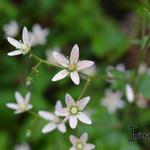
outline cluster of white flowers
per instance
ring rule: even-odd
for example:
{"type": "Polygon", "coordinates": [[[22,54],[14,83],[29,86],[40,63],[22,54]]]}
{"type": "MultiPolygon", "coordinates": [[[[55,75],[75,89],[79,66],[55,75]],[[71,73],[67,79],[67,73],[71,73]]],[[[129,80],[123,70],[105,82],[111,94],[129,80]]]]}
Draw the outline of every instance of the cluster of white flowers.
{"type": "MultiPolygon", "coordinates": [[[[89,125],[92,124],[92,121],[84,111],[85,107],[86,107],[90,100],[89,96],[79,99],[75,101],[70,94],[66,94],[65,99],[66,107],[63,107],[61,101],[57,101],[54,112],[50,112],[42,110],[38,112],[38,115],[42,118],[49,122],[46,124],[42,130],[42,133],[48,133],[56,129],[63,133],[67,131],[67,129],[65,123],[69,121],[69,126],[73,129],[77,128],[78,120],[84,123],[89,125]]],[[[60,50],[56,49],[52,52],[47,51],[47,62],[49,62],[49,64],[54,64],[59,67],[64,69],[63,70],[57,73],[52,79],[52,81],[57,81],[62,79],[66,77],[66,76],[70,76],[74,84],[78,85],[80,84],[80,80],[79,73],[92,75],[94,73],[94,69],[92,68],[94,64],[94,62],[89,60],[79,60],[79,48],[77,44],[75,44],[72,49],[70,55],[69,59],[60,53],[60,50]]],[[[42,29],[40,25],[36,24],[33,27],[32,32],[29,32],[26,27],[23,28],[22,37],[22,41],[18,41],[10,34],[8,35],[12,37],[7,37],[8,42],[14,46],[17,49],[13,51],[8,53],[9,56],[14,56],[22,54],[26,54],[31,50],[31,46],[40,45],[42,45],[46,43],[46,37],[49,33],[48,29],[42,29]]],[[[26,95],[24,99],[19,92],[15,92],[15,96],[17,103],[7,103],[6,106],[11,109],[15,110],[15,114],[18,114],[23,113],[32,109],[32,106],[29,102],[31,95],[29,91],[26,95]]],[[[73,145],[74,146],[70,149],[72,150],[91,150],[95,148],[96,147],[92,144],[88,144],[87,141],[88,136],[86,132],[78,139],[74,136],[70,135],[70,140],[73,145]]]]}

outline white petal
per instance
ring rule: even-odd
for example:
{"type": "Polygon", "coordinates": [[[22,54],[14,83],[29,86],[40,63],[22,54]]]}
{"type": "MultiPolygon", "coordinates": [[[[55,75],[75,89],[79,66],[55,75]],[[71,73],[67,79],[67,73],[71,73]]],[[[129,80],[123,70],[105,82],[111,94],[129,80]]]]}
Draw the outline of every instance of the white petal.
{"type": "Polygon", "coordinates": [[[62,104],[60,100],[59,99],[56,103],[55,108],[55,112],[57,109],[61,109],[62,108],[62,104]]]}
{"type": "Polygon", "coordinates": [[[62,123],[58,125],[58,127],[59,131],[63,133],[66,132],[66,127],[64,123],[62,123]]]}
{"type": "Polygon", "coordinates": [[[82,134],[80,138],[80,140],[84,142],[85,144],[87,142],[88,138],[88,134],[86,132],[82,134]]]}
{"type": "Polygon", "coordinates": [[[47,133],[52,131],[56,128],[56,124],[52,123],[50,123],[46,125],[42,130],[43,133],[47,133]]]}
{"type": "Polygon", "coordinates": [[[81,60],[83,61],[79,61],[77,65],[77,70],[80,70],[78,71],[86,69],[92,66],[93,64],[94,66],[94,62],[93,61],[85,60],[81,60]]]}
{"type": "Polygon", "coordinates": [[[28,104],[27,108],[26,112],[27,111],[33,108],[34,107],[30,104],[28,104]]]}
{"type": "Polygon", "coordinates": [[[19,104],[23,104],[24,103],[24,99],[20,93],[19,92],[15,92],[15,96],[16,100],[18,103],[19,104]]]}
{"type": "Polygon", "coordinates": [[[74,146],[78,140],[78,138],[76,136],[72,135],[70,135],[69,140],[70,138],[70,141],[74,146]]]}
{"type": "Polygon", "coordinates": [[[67,57],[65,57],[61,54],[57,52],[53,52],[53,55],[56,60],[60,65],[64,67],[68,67],[69,61],[65,58],[67,57]]]}
{"type": "Polygon", "coordinates": [[[95,148],[95,145],[93,144],[86,144],[85,147],[86,150],[91,150],[95,148]]]}
{"type": "Polygon", "coordinates": [[[26,27],[24,27],[23,30],[22,36],[23,42],[24,44],[29,45],[30,45],[30,40],[28,31],[26,27]]]}
{"type": "Polygon", "coordinates": [[[71,95],[67,93],[65,97],[65,101],[67,106],[71,106],[75,105],[75,101],[74,100],[71,96],[71,95]]]}
{"type": "Polygon", "coordinates": [[[76,150],[76,148],[74,147],[72,147],[68,150],[76,150]]]}
{"type": "Polygon", "coordinates": [[[22,50],[17,50],[10,52],[6,55],[10,56],[14,56],[18,55],[23,54],[22,50]]]}
{"type": "Polygon", "coordinates": [[[17,114],[20,114],[26,112],[24,111],[20,109],[21,110],[17,110],[13,113],[17,114]]]}
{"type": "Polygon", "coordinates": [[[125,91],[125,92],[127,99],[129,102],[133,102],[134,100],[134,92],[132,87],[128,84],[126,84],[125,91]]]}
{"type": "Polygon", "coordinates": [[[15,110],[19,109],[19,106],[17,104],[13,103],[7,103],[6,105],[7,107],[15,110]]]}
{"type": "Polygon", "coordinates": [[[75,72],[71,72],[70,75],[72,81],[77,85],[79,85],[80,81],[80,79],[79,75],[77,71],[73,71],[75,72]]]}
{"type": "Polygon", "coordinates": [[[66,109],[68,108],[60,108],[55,111],[56,115],[61,116],[68,116],[69,114],[68,110],[66,109]]]}
{"type": "Polygon", "coordinates": [[[75,129],[77,125],[78,121],[76,116],[70,116],[69,119],[69,124],[72,129],[75,129]]]}
{"type": "Polygon", "coordinates": [[[86,124],[92,124],[92,122],[90,118],[85,114],[83,112],[79,112],[77,116],[78,116],[78,119],[82,122],[86,124]]]}
{"type": "Polygon", "coordinates": [[[78,107],[79,106],[81,110],[83,110],[89,102],[90,101],[90,97],[88,96],[78,101],[77,102],[78,107]]]}
{"type": "Polygon", "coordinates": [[[31,94],[32,93],[28,92],[25,97],[25,101],[28,105],[31,95],[31,94]]]}
{"type": "Polygon", "coordinates": [[[53,114],[49,112],[43,111],[39,111],[38,113],[40,116],[41,117],[47,120],[53,120],[55,118],[54,114],[53,114]]]}
{"type": "Polygon", "coordinates": [[[61,71],[56,74],[52,79],[52,81],[57,81],[62,79],[66,77],[69,73],[67,69],[65,69],[61,71]]]}
{"type": "Polygon", "coordinates": [[[77,44],[75,44],[71,51],[70,58],[70,62],[76,64],[78,62],[79,56],[79,48],[77,44]]]}
{"type": "Polygon", "coordinates": [[[19,49],[23,48],[22,47],[22,43],[13,38],[9,37],[7,39],[9,43],[13,45],[15,47],[19,49]]]}

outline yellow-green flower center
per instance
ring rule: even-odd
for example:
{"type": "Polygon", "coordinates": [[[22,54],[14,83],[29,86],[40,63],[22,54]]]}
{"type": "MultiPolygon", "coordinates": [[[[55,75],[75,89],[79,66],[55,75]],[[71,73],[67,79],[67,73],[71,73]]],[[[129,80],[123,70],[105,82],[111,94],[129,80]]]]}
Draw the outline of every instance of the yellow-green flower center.
{"type": "Polygon", "coordinates": [[[21,108],[24,112],[27,108],[26,104],[21,104],[21,108]]]}
{"type": "Polygon", "coordinates": [[[78,107],[76,106],[74,106],[70,108],[70,112],[72,115],[76,115],[78,112],[78,107]]]}
{"type": "Polygon", "coordinates": [[[30,49],[30,47],[25,44],[22,44],[22,46],[23,54],[29,53],[28,52],[30,49]]]}
{"type": "Polygon", "coordinates": [[[83,150],[84,146],[82,142],[77,142],[76,147],[77,150],[83,150]]]}
{"type": "Polygon", "coordinates": [[[68,67],[69,71],[75,71],[76,69],[76,64],[72,63],[71,64],[70,63],[68,67]]]}

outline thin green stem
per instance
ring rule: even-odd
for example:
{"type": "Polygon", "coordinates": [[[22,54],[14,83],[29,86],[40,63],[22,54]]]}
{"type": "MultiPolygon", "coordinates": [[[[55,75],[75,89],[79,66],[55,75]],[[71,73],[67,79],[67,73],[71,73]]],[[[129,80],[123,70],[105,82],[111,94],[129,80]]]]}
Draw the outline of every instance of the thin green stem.
{"type": "Polygon", "coordinates": [[[32,53],[31,52],[30,57],[32,57],[37,60],[45,64],[58,67],[62,67],[56,64],[50,63],[50,62],[43,59],[32,53]]]}
{"type": "Polygon", "coordinates": [[[39,117],[39,115],[32,111],[29,111],[29,115],[30,114],[35,118],[30,122],[30,126],[27,130],[27,132],[26,136],[29,137],[31,136],[33,128],[35,123],[39,117]]]}
{"type": "Polygon", "coordinates": [[[89,78],[87,78],[87,80],[83,89],[80,94],[78,98],[78,100],[81,99],[88,87],[90,83],[91,79],[89,78]]]}
{"type": "Polygon", "coordinates": [[[141,63],[142,63],[145,56],[147,50],[149,46],[150,40],[150,36],[149,36],[146,42],[144,47],[143,48],[140,53],[139,60],[136,67],[134,77],[135,81],[134,79],[134,88],[135,88],[138,77],[138,74],[141,63]]]}
{"type": "Polygon", "coordinates": [[[145,31],[146,27],[146,14],[144,9],[143,8],[142,14],[142,18],[141,33],[141,39],[142,43],[141,44],[141,48],[138,61],[137,65],[135,69],[135,73],[133,77],[133,86],[136,91],[136,83],[138,79],[139,67],[140,69],[141,64],[143,61],[145,57],[146,52],[149,46],[150,40],[150,36],[148,36],[148,38],[145,43],[144,42],[145,36],[146,32],[145,34],[146,30],[145,31]],[[144,46],[143,44],[144,43],[144,46]]]}

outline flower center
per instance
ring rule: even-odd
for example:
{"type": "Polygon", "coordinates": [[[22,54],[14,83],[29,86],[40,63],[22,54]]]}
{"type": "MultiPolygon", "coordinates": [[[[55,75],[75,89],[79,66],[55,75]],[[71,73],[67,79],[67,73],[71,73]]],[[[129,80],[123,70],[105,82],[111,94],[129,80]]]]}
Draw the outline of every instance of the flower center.
{"type": "Polygon", "coordinates": [[[28,45],[24,44],[22,44],[22,48],[23,54],[29,53],[27,52],[31,49],[30,48],[28,45]]]}
{"type": "Polygon", "coordinates": [[[74,106],[70,108],[70,112],[72,115],[76,115],[78,112],[78,107],[76,106],[74,106]]]}
{"type": "Polygon", "coordinates": [[[72,63],[71,64],[70,63],[68,67],[69,71],[75,71],[76,69],[76,64],[72,63]]]}
{"type": "Polygon", "coordinates": [[[24,112],[27,108],[26,104],[21,104],[21,108],[24,112]]]}
{"type": "Polygon", "coordinates": [[[56,116],[54,120],[54,123],[59,124],[60,122],[60,120],[58,116],[56,116]]]}
{"type": "Polygon", "coordinates": [[[76,147],[77,150],[83,150],[84,146],[82,142],[77,142],[76,147]]]}

